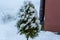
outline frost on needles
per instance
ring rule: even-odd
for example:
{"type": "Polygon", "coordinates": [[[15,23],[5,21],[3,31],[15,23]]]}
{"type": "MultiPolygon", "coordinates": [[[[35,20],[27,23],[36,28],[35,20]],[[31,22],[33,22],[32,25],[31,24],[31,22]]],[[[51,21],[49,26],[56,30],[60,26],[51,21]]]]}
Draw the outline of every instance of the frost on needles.
{"type": "Polygon", "coordinates": [[[28,40],[29,36],[31,38],[33,38],[37,36],[39,31],[40,31],[41,27],[40,25],[40,21],[37,16],[38,13],[37,13],[34,5],[29,1],[30,2],[24,2],[23,8],[22,6],[19,13],[20,13],[20,19],[17,23],[17,27],[20,34],[25,34],[25,35],[27,39],[28,40]]]}

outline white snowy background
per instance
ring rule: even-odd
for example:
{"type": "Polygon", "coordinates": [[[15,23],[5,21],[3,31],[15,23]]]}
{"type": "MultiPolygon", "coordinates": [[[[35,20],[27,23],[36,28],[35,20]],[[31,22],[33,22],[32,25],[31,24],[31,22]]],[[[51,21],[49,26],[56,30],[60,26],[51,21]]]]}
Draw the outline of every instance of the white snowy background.
{"type": "MultiPolygon", "coordinates": [[[[18,13],[21,6],[23,5],[24,1],[27,1],[27,0],[0,0],[0,40],[26,40],[26,39],[24,35],[20,35],[18,34],[18,31],[16,27],[16,23],[18,19],[17,14],[18,13]],[[10,17],[10,19],[8,20],[8,17],[10,17]],[[8,15],[8,16],[7,15],[8,15]]],[[[39,32],[39,35],[35,38],[34,39],[29,38],[29,40],[60,40],[60,35],[57,35],[51,32],[49,32],[47,31],[45,32],[45,31],[41,31],[41,32],[39,32]]],[[[38,13],[38,14],[37,14],[39,18],[39,7],[40,7],[40,0],[30,0],[34,4],[38,13]]],[[[29,1],[29,0],[28,0],[29,1]]]]}

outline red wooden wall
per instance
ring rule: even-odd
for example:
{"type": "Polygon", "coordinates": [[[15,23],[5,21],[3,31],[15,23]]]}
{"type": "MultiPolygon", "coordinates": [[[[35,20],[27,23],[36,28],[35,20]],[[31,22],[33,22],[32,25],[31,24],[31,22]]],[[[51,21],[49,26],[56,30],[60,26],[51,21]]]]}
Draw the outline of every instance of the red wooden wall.
{"type": "Polygon", "coordinates": [[[60,32],[60,0],[45,0],[45,25],[44,26],[45,30],[56,32],[60,32]]]}

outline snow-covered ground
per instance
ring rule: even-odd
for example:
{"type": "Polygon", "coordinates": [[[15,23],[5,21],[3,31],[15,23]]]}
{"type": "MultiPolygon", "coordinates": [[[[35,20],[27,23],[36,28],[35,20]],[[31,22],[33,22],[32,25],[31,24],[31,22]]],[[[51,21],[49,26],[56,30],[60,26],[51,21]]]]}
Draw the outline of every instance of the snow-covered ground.
{"type": "MultiPolygon", "coordinates": [[[[24,0],[0,0],[0,40],[26,40],[25,36],[24,35],[20,35],[19,36],[18,31],[16,27],[17,20],[11,19],[13,20],[8,20],[8,17],[6,20],[6,15],[8,14],[14,18],[15,17],[16,19],[17,15],[16,13],[19,11],[20,8],[23,4],[24,0]],[[5,17],[6,22],[5,23],[2,19],[5,17]],[[7,23],[7,21],[8,21],[8,22],[7,23]]],[[[60,35],[57,35],[51,32],[45,31],[47,32],[44,31],[39,32],[39,35],[35,38],[33,39],[29,38],[29,40],[60,40],[60,35]]],[[[30,0],[35,6],[37,10],[38,13],[39,13],[40,1],[41,0],[30,0]]],[[[25,0],[25,1],[26,1],[27,0],[25,0]]],[[[39,14],[38,14],[38,15],[39,15],[39,14]]]]}
{"type": "MultiPolygon", "coordinates": [[[[0,40],[26,40],[25,36],[24,35],[20,35],[19,36],[18,31],[16,27],[16,22],[18,21],[14,20],[16,21],[12,21],[8,23],[4,24],[2,24],[4,23],[0,24],[0,40]]],[[[60,40],[60,35],[57,35],[51,32],[47,31],[40,31],[38,36],[33,39],[29,38],[29,40],[60,40]]]]}

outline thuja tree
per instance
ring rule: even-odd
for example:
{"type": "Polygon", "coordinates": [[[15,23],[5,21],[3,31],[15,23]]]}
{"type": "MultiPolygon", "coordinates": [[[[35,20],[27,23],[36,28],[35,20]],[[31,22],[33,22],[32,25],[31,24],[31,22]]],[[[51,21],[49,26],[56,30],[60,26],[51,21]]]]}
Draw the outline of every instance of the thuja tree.
{"type": "Polygon", "coordinates": [[[33,4],[29,1],[30,2],[25,2],[23,7],[21,8],[19,14],[20,12],[20,19],[17,23],[17,27],[19,31],[20,34],[25,34],[25,35],[27,39],[28,40],[29,36],[31,38],[33,38],[37,36],[39,31],[41,27],[40,26],[40,22],[37,16],[38,13],[37,13],[35,8],[33,4]]]}

